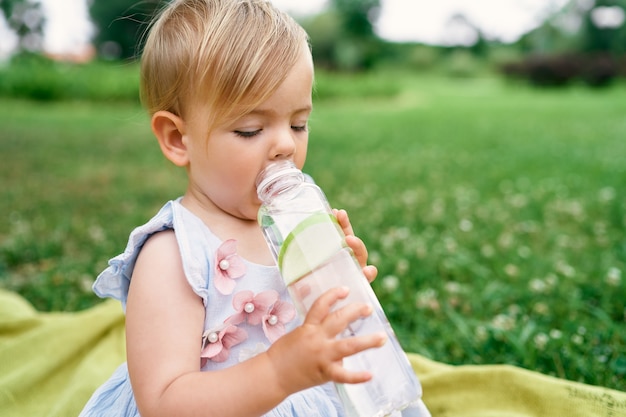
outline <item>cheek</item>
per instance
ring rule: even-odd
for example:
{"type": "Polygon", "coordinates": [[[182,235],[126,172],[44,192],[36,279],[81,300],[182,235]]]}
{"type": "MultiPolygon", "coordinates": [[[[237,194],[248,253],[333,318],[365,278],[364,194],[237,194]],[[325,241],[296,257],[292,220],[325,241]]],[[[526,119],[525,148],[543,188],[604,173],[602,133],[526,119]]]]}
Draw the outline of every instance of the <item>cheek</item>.
{"type": "Polygon", "coordinates": [[[298,155],[296,155],[296,164],[301,167],[304,166],[306,159],[306,151],[303,151],[305,152],[302,152],[298,155]]]}
{"type": "Polygon", "coordinates": [[[254,190],[256,177],[258,171],[255,164],[249,161],[230,161],[230,163],[226,163],[222,162],[224,169],[221,171],[223,175],[221,187],[224,193],[231,196],[240,198],[245,195],[246,195],[252,190],[254,190]]]}
{"type": "Polygon", "coordinates": [[[308,143],[308,139],[299,144],[298,145],[296,152],[294,156],[294,161],[296,165],[301,170],[305,162],[307,154],[308,143]]]}

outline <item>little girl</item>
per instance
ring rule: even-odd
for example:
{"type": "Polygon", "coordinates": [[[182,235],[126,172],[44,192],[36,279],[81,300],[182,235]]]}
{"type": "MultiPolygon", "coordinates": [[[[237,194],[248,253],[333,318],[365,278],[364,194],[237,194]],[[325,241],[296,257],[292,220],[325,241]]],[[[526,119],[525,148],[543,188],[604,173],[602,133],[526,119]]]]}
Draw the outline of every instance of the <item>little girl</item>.
{"type": "MultiPolygon", "coordinates": [[[[334,311],[333,305],[348,294],[346,288],[338,287],[321,296],[302,322],[298,318],[256,220],[260,203],[256,195],[255,180],[264,167],[278,160],[291,160],[300,168],[304,165],[308,142],[307,122],[312,109],[313,64],[304,30],[265,0],[173,0],[152,25],[141,61],[141,97],[151,116],[151,126],[165,157],[188,172],[188,186],[183,197],[167,203],[152,220],[132,232],[125,252],[112,260],[93,286],[98,296],[120,299],[126,312],[127,360],[91,398],[81,416],[105,416],[340,416],[344,414],[331,383],[363,383],[372,377],[367,371],[349,372],[341,366],[343,357],[384,344],[386,336],[377,334],[345,339],[335,338],[351,322],[372,312],[370,306],[353,304],[334,311]]],[[[373,266],[366,266],[367,252],[361,240],[355,237],[345,211],[335,213],[370,282],[378,273],[373,266]]]]}

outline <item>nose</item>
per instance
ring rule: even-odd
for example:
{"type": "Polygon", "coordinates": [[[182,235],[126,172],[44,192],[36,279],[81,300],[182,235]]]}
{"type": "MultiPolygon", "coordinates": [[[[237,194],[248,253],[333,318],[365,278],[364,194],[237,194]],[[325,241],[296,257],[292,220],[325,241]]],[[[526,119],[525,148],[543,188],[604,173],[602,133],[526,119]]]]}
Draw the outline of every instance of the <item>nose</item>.
{"type": "Polygon", "coordinates": [[[287,129],[278,129],[275,133],[272,139],[273,143],[272,142],[271,157],[273,159],[285,159],[289,158],[295,154],[296,148],[296,144],[291,127],[287,129]]]}

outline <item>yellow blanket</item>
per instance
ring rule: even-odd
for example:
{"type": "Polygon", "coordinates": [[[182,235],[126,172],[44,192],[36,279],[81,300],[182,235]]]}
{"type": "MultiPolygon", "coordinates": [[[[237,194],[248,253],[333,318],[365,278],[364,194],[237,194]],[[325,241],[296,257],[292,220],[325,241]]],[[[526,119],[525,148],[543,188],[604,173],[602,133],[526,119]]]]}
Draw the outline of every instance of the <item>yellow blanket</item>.
{"type": "MultiPolygon", "coordinates": [[[[124,361],[124,318],[119,302],[107,301],[86,311],[74,313],[43,313],[35,311],[31,305],[18,295],[0,290],[0,417],[76,417],[93,391],[109,377],[116,367],[124,361]]],[[[544,416],[571,417],[626,417],[626,393],[562,380],[510,366],[451,366],[435,362],[415,354],[409,354],[411,362],[423,385],[425,402],[434,417],[540,417],[544,416]]]]}

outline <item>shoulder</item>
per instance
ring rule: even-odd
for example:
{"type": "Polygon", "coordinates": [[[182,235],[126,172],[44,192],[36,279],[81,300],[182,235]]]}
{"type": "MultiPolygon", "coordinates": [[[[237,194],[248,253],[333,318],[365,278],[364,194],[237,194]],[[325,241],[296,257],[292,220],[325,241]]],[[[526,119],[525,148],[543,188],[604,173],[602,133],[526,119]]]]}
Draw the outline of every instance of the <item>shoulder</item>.
{"type": "Polygon", "coordinates": [[[155,233],[148,237],[138,254],[136,268],[141,265],[147,262],[161,265],[174,263],[181,264],[181,255],[178,246],[178,244],[174,230],[169,229],[155,233]]]}
{"type": "Polygon", "coordinates": [[[145,254],[157,255],[162,252],[171,253],[172,248],[178,253],[178,246],[175,231],[172,229],[167,229],[153,234],[147,238],[139,255],[140,257],[145,254]]]}
{"type": "MultiPolygon", "coordinates": [[[[166,267],[166,271],[179,266],[182,273],[182,263],[181,256],[175,232],[171,228],[163,231],[155,233],[148,237],[137,257],[137,263],[135,269],[146,266],[146,264],[153,265],[161,268],[166,267]]],[[[135,270],[133,276],[137,271],[135,270]]]]}
{"type": "Polygon", "coordinates": [[[181,283],[187,285],[185,277],[182,259],[175,233],[171,228],[154,234],[147,239],[138,255],[135,267],[132,275],[131,286],[143,282],[152,287],[158,286],[164,288],[167,292],[167,288],[171,289],[181,283]]]}

